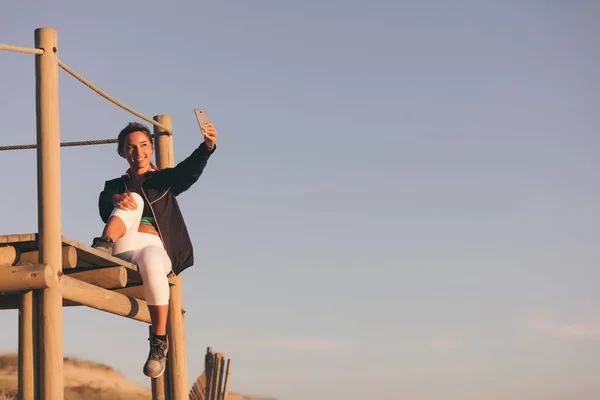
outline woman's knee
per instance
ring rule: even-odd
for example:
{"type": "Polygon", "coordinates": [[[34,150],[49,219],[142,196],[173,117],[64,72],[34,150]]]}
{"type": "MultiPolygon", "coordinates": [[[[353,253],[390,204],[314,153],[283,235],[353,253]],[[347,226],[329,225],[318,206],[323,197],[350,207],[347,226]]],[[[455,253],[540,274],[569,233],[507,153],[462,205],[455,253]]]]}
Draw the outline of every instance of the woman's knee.
{"type": "Polygon", "coordinates": [[[137,193],[131,193],[133,198],[136,203],[137,207],[135,210],[125,210],[118,208],[114,208],[110,216],[117,216],[122,220],[125,225],[127,232],[132,228],[137,224],[138,224],[143,212],[144,206],[144,202],[141,196],[137,193]]]}
{"type": "Polygon", "coordinates": [[[144,272],[140,271],[142,274],[159,273],[166,275],[171,271],[171,261],[164,248],[156,246],[147,246],[139,251],[136,257],[136,263],[141,270],[144,269],[144,272]]]}
{"type": "Polygon", "coordinates": [[[135,192],[130,192],[130,193],[134,199],[138,207],[138,211],[140,209],[143,209],[144,203],[144,201],[141,195],[135,192]]]}
{"type": "Polygon", "coordinates": [[[139,251],[133,261],[138,267],[143,282],[145,297],[148,305],[163,305],[168,304],[170,294],[167,274],[171,269],[171,261],[164,249],[157,246],[147,246],[139,251]]]}

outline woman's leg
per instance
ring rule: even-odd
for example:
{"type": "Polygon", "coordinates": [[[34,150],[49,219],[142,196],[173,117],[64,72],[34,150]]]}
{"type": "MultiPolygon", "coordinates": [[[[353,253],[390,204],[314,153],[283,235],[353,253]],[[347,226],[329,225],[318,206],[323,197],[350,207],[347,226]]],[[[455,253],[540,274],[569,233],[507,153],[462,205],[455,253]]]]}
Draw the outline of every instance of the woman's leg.
{"type": "Polygon", "coordinates": [[[166,334],[166,326],[169,298],[169,293],[168,275],[171,270],[171,260],[162,246],[160,239],[156,235],[142,233],[137,235],[145,237],[150,237],[149,239],[155,241],[157,240],[160,247],[155,244],[145,247],[136,252],[131,261],[137,265],[143,282],[145,298],[149,308],[153,325],[153,330],[155,334],[160,335],[166,334]]]}
{"type": "Polygon", "coordinates": [[[144,373],[151,378],[160,377],[164,372],[166,365],[166,357],[168,350],[168,341],[166,335],[166,329],[168,312],[169,292],[168,275],[172,268],[170,259],[163,246],[162,242],[158,236],[146,233],[138,233],[136,237],[139,242],[146,246],[132,252],[131,262],[137,265],[143,282],[144,294],[149,310],[152,323],[152,334],[150,338],[150,352],[144,367],[144,373]]]}
{"type": "Polygon", "coordinates": [[[152,323],[153,331],[155,335],[162,336],[166,335],[166,328],[168,313],[168,304],[166,305],[148,305],[148,307],[152,323]]]}
{"type": "MultiPolygon", "coordinates": [[[[95,238],[92,247],[104,250],[112,254],[113,252],[113,247],[117,241],[124,242],[130,242],[130,240],[121,240],[121,239],[128,239],[124,236],[134,236],[137,232],[143,211],[144,203],[142,197],[136,193],[131,193],[138,207],[134,210],[124,210],[117,208],[113,209],[108,221],[104,228],[101,238],[95,238]]],[[[131,247],[129,243],[122,243],[121,248],[131,247]]],[[[115,249],[115,253],[120,252],[115,249]]]]}
{"type": "Polygon", "coordinates": [[[170,259],[159,236],[152,234],[138,232],[139,225],[143,210],[143,199],[138,194],[132,193],[138,206],[136,210],[128,210],[114,209],[102,235],[111,238],[115,243],[109,243],[111,254],[136,265],[142,278],[145,298],[148,306],[152,324],[153,333],[150,338],[150,353],[144,367],[144,373],[151,378],[160,377],[164,372],[166,365],[166,355],[168,351],[168,341],[166,337],[166,329],[168,312],[169,292],[168,275],[172,268],[170,259]]]}
{"type": "Polygon", "coordinates": [[[112,215],[109,220],[104,229],[102,235],[102,237],[111,239],[113,243],[125,235],[127,231],[127,227],[123,219],[115,215],[112,215]]]}

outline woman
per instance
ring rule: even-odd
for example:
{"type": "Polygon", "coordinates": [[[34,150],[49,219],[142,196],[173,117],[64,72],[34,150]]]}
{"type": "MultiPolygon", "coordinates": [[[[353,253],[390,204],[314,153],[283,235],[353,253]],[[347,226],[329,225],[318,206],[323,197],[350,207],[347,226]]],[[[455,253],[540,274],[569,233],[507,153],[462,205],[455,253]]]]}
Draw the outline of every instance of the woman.
{"type": "Polygon", "coordinates": [[[105,182],[104,190],[99,195],[99,214],[106,224],[101,237],[94,239],[92,246],[137,265],[143,282],[144,292],[152,323],[152,332],[150,336],[150,352],[144,367],[144,374],[152,378],[160,377],[164,373],[168,348],[166,330],[169,296],[168,276],[171,272],[177,275],[194,263],[192,245],[176,197],[187,189],[198,180],[216,146],[217,132],[211,122],[202,126],[204,141],[188,157],[173,168],[157,170],[151,162],[153,150],[153,138],[148,128],[141,123],[129,123],[118,135],[118,154],[126,159],[130,167],[121,177],[105,182]]]}

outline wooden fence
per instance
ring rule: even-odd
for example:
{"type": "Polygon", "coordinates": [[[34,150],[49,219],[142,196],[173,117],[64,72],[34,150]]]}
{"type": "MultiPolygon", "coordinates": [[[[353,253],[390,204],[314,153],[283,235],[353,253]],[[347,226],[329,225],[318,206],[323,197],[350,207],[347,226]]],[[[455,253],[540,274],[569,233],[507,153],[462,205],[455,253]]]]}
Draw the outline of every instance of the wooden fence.
{"type": "Polygon", "coordinates": [[[230,359],[225,360],[225,355],[222,353],[215,353],[208,346],[205,358],[205,369],[202,375],[196,381],[190,392],[189,400],[226,400],[230,375],[231,361],[230,359]]]}

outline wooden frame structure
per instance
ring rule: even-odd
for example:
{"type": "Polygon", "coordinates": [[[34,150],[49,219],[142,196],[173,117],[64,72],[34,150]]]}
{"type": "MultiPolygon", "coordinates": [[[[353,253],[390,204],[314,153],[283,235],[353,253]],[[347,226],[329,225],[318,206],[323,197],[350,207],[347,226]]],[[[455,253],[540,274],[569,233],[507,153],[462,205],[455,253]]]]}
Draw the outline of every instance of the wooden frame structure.
{"type": "MultiPolygon", "coordinates": [[[[38,233],[0,235],[0,309],[19,309],[19,366],[18,375],[19,400],[64,400],[63,351],[63,320],[62,307],[82,305],[148,323],[150,319],[141,284],[141,278],[136,266],[76,241],[62,236],[60,176],[59,67],[57,31],[52,28],[35,29],[35,49],[27,49],[4,45],[1,49],[35,54],[36,96],[38,212],[38,233]]],[[[170,344],[166,373],[160,378],[152,380],[152,396],[154,400],[188,400],[188,392],[184,313],[181,277],[169,276],[170,298],[167,328],[170,344]]],[[[153,117],[157,168],[174,167],[171,120],[167,114],[153,117]]]]}

